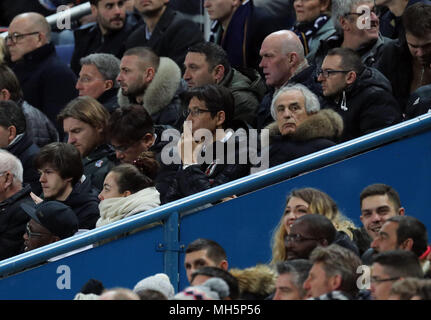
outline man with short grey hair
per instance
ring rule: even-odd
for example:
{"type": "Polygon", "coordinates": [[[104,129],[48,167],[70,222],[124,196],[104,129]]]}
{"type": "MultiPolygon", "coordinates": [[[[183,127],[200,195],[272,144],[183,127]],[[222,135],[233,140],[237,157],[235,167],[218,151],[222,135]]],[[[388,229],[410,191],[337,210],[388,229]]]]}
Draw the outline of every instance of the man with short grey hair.
{"type": "Polygon", "coordinates": [[[81,68],[78,79],[76,84],[76,88],[79,92],[79,96],[89,96],[96,99],[111,113],[117,106],[117,90],[119,86],[116,79],[120,71],[120,60],[112,54],[102,53],[94,53],[80,59],[81,68]]]}
{"type": "Polygon", "coordinates": [[[23,178],[23,168],[20,160],[16,157],[7,151],[0,149],[0,206],[1,210],[0,221],[0,261],[18,254],[21,252],[24,241],[22,236],[26,229],[26,224],[29,220],[28,215],[21,209],[20,204],[25,203],[30,204],[34,203],[30,196],[31,190],[31,186],[22,184],[23,178]]]}
{"type": "Polygon", "coordinates": [[[310,63],[314,63],[319,68],[322,64],[323,60],[330,49],[341,47],[351,49],[357,52],[361,57],[361,61],[367,66],[372,67],[376,65],[380,57],[383,47],[392,40],[382,37],[379,31],[379,19],[375,12],[375,2],[372,0],[332,0],[332,17],[336,31],[325,40],[322,41],[314,55],[311,55],[308,59],[310,63]]]}
{"type": "Polygon", "coordinates": [[[302,300],[305,296],[306,292],[304,288],[303,289],[303,284],[307,278],[310,270],[313,264],[307,260],[303,259],[297,259],[295,260],[279,262],[276,266],[278,275],[276,282],[276,290],[274,295],[273,300],[302,300]]]}
{"type": "Polygon", "coordinates": [[[307,292],[306,298],[313,298],[317,300],[348,300],[355,299],[359,293],[359,289],[357,285],[357,279],[359,275],[357,272],[358,268],[361,264],[360,258],[352,251],[335,244],[325,247],[316,247],[310,255],[310,261],[314,264],[310,270],[308,278],[304,283],[304,288],[307,292]]]}
{"type": "Polygon", "coordinates": [[[307,87],[319,97],[321,94],[321,90],[314,78],[315,68],[309,65],[304,55],[304,48],[299,38],[293,31],[281,30],[272,33],[266,37],[262,43],[260,51],[261,61],[259,65],[265,77],[266,84],[270,88],[268,93],[264,97],[259,107],[257,117],[257,128],[260,129],[272,122],[270,108],[271,102],[276,91],[287,84],[301,83],[307,87]]]}

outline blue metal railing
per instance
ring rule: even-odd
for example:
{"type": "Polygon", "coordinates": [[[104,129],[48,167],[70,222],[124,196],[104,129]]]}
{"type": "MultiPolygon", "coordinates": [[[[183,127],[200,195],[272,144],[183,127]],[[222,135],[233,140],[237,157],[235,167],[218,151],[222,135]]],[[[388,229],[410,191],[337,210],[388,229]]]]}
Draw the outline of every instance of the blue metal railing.
{"type": "MultiPolygon", "coordinates": [[[[426,131],[431,130],[431,113],[422,116],[332,147],[256,173],[197,194],[187,197],[113,223],[40,248],[5,260],[0,261],[0,276],[3,277],[41,263],[52,257],[107,239],[126,233],[156,221],[165,221],[172,220],[168,227],[173,229],[180,219],[180,214],[219,200],[230,195],[250,192],[284,180],[301,173],[316,169],[343,159],[391,142],[426,131]],[[174,220],[170,219],[172,214],[176,215],[174,220]]],[[[172,248],[178,245],[178,237],[165,233],[166,246],[172,248]]],[[[165,264],[165,268],[170,268],[166,266],[175,264],[172,256],[165,264]]]]}

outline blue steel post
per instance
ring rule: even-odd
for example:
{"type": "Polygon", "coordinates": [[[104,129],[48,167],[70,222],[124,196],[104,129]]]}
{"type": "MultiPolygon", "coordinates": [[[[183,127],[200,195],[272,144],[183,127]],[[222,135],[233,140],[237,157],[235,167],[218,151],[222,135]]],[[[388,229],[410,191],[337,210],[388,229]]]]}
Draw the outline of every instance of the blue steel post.
{"type": "Polygon", "coordinates": [[[168,275],[175,290],[175,292],[178,292],[179,286],[179,250],[180,252],[179,243],[179,214],[176,210],[175,212],[171,213],[164,226],[164,245],[166,246],[164,252],[164,272],[168,275]]]}

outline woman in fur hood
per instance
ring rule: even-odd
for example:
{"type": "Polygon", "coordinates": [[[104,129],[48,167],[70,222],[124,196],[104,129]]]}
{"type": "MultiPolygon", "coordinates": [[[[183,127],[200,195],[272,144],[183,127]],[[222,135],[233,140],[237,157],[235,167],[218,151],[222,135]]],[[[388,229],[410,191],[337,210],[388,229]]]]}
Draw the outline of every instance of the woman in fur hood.
{"type": "Polygon", "coordinates": [[[277,92],[272,101],[271,112],[275,122],[266,127],[267,131],[261,134],[269,134],[269,147],[265,149],[269,154],[269,166],[272,167],[335,145],[342,133],[343,129],[343,120],[335,111],[328,109],[320,110],[320,104],[317,96],[306,87],[300,84],[294,84],[282,88],[277,92]]]}

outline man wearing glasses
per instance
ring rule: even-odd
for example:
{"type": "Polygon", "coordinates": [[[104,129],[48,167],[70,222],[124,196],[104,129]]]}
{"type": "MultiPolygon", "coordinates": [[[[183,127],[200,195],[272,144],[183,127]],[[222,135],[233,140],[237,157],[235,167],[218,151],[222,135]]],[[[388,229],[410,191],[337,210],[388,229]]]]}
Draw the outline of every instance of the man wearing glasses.
{"type": "Polygon", "coordinates": [[[393,125],[401,120],[398,104],[392,94],[391,86],[388,80],[376,69],[364,66],[360,58],[353,50],[345,48],[336,48],[329,51],[317,73],[317,80],[321,83],[323,96],[327,98],[327,105],[340,114],[344,121],[344,130],[340,141],[347,141],[383,128],[393,125]]]}
{"type": "MultiPolygon", "coordinates": [[[[12,21],[9,27],[8,35],[5,40],[10,55],[11,67],[19,80],[24,94],[24,99],[30,104],[44,112],[51,121],[56,125],[56,116],[65,104],[78,95],[75,87],[76,77],[67,65],[60,61],[56,53],[54,45],[50,42],[51,38],[51,30],[49,25],[45,18],[39,14],[30,12],[18,15],[12,21]]],[[[61,128],[57,126],[61,133],[61,128]]]]}
{"type": "Polygon", "coordinates": [[[395,281],[408,277],[419,278],[423,278],[423,273],[417,256],[412,251],[396,250],[379,253],[374,259],[371,269],[371,276],[370,281],[371,289],[371,293],[374,300],[387,300],[390,295],[392,286],[395,281]]]}
{"type": "Polygon", "coordinates": [[[0,209],[2,213],[0,216],[0,260],[6,259],[20,253],[23,245],[23,235],[29,218],[19,205],[22,203],[33,204],[30,194],[32,188],[28,185],[23,185],[23,168],[20,160],[6,150],[0,149],[0,209]]]}
{"type": "Polygon", "coordinates": [[[320,67],[324,58],[330,49],[341,47],[342,48],[348,48],[353,50],[359,54],[363,63],[368,66],[375,66],[379,60],[382,50],[387,43],[391,42],[390,39],[382,37],[379,32],[379,19],[375,11],[374,0],[332,0],[332,17],[336,31],[320,44],[315,54],[310,56],[308,59],[310,63],[314,63],[318,67],[320,67]]]}

